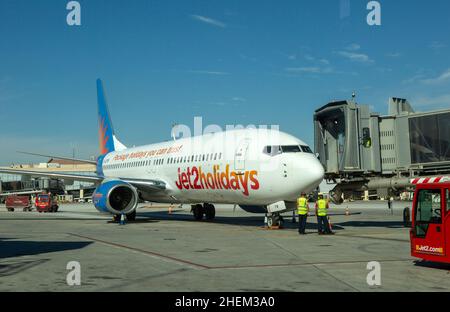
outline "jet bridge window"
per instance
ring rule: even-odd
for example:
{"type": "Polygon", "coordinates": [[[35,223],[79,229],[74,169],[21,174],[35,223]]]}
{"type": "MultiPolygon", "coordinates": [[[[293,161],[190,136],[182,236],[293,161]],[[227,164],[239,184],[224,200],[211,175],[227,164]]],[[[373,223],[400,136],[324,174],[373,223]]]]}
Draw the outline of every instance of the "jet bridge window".
{"type": "Polygon", "coordinates": [[[426,116],[411,118],[409,120],[410,144],[411,162],[414,164],[450,161],[450,113],[443,114],[437,114],[426,116]]]}

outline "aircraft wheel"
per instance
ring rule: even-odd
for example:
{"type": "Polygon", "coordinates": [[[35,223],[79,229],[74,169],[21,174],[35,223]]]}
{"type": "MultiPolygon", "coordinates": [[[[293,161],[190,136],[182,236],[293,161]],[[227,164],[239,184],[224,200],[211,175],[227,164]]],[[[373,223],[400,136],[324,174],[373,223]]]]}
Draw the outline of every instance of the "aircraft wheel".
{"type": "Polygon", "coordinates": [[[211,204],[204,204],[204,207],[206,220],[213,220],[215,217],[216,212],[215,210],[215,206],[211,204]]]}
{"type": "Polygon", "coordinates": [[[200,221],[203,219],[204,211],[203,206],[199,204],[192,206],[192,209],[195,220],[200,221]]]}
{"type": "Polygon", "coordinates": [[[271,216],[269,217],[267,217],[267,225],[270,229],[273,225],[273,217],[271,216]]]}
{"type": "Polygon", "coordinates": [[[268,216],[267,221],[267,225],[269,228],[275,226],[281,226],[282,222],[281,216],[277,214],[272,214],[274,215],[268,216]]]}

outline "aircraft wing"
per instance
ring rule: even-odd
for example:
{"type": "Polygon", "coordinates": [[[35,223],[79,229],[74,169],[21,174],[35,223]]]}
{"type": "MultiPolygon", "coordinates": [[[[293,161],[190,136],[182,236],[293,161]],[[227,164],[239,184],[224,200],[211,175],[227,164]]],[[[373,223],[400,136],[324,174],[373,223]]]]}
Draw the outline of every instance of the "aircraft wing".
{"type": "Polygon", "coordinates": [[[77,174],[52,173],[26,170],[10,169],[6,169],[0,168],[0,173],[10,174],[17,175],[23,175],[35,177],[45,177],[68,180],[84,182],[99,183],[105,179],[102,177],[77,174]]]}
{"type": "Polygon", "coordinates": [[[149,192],[162,191],[166,190],[166,183],[162,181],[158,180],[140,179],[136,179],[118,178],[121,180],[131,184],[132,185],[142,191],[149,192]]]}
{"type": "Polygon", "coordinates": [[[43,190],[36,190],[34,191],[26,191],[12,192],[0,193],[0,197],[11,196],[29,195],[35,194],[39,194],[43,192],[43,190]]]}
{"type": "Polygon", "coordinates": [[[75,158],[71,158],[62,156],[58,156],[42,154],[27,152],[22,151],[18,151],[18,153],[29,155],[38,156],[42,157],[51,158],[59,160],[63,160],[74,161],[81,163],[96,165],[97,165],[97,162],[92,160],[79,159],[75,158]]]}
{"type": "MultiPolygon", "coordinates": [[[[74,174],[54,173],[34,171],[13,169],[6,169],[0,168],[0,173],[12,174],[17,175],[23,175],[35,177],[45,177],[68,180],[75,181],[88,182],[98,184],[102,182],[106,178],[98,176],[91,176],[78,174],[74,174]]],[[[166,189],[166,183],[159,180],[147,179],[117,178],[123,181],[129,183],[135,187],[143,191],[149,192],[162,191],[166,189]]]]}

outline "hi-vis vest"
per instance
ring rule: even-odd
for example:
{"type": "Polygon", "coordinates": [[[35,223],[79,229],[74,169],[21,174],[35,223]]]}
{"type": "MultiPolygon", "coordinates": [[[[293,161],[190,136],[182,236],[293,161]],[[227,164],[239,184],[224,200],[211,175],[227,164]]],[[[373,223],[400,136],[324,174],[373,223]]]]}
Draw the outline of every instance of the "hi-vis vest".
{"type": "Polygon", "coordinates": [[[298,214],[301,215],[306,215],[308,213],[307,200],[305,197],[300,197],[302,198],[298,198],[297,202],[298,214]]]}
{"type": "Polygon", "coordinates": [[[327,216],[327,201],[323,199],[321,199],[317,201],[318,212],[318,216],[327,216]]]}

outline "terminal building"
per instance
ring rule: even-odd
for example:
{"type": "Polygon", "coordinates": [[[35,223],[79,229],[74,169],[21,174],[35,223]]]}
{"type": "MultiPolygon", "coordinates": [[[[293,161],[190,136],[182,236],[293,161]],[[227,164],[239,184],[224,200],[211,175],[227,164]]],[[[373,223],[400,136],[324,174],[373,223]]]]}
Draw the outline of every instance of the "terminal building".
{"type": "MultiPolygon", "coordinates": [[[[0,173],[0,194],[18,193],[22,192],[46,190],[59,195],[70,195],[74,198],[78,198],[89,197],[92,193],[94,189],[94,185],[90,183],[74,181],[64,181],[56,179],[42,178],[35,178],[26,176],[6,174],[0,173]]],[[[70,161],[53,158],[44,163],[34,164],[25,164],[11,165],[8,169],[23,170],[29,170],[41,172],[58,173],[65,173],[89,175],[95,175],[96,170],[95,166],[71,160],[70,161]]]]}
{"type": "Polygon", "coordinates": [[[315,141],[315,150],[326,171],[325,177],[328,182],[338,184],[330,194],[334,202],[341,202],[344,198],[359,197],[362,193],[367,197],[369,193],[379,197],[397,195],[411,187],[410,179],[414,177],[431,176],[446,174],[450,172],[450,109],[430,112],[415,112],[407,99],[391,98],[389,102],[389,114],[385,116],[370,111],[369,105],[359,105],[354,100],[332,102],[317,110],[314,115],[315,141]]]}

